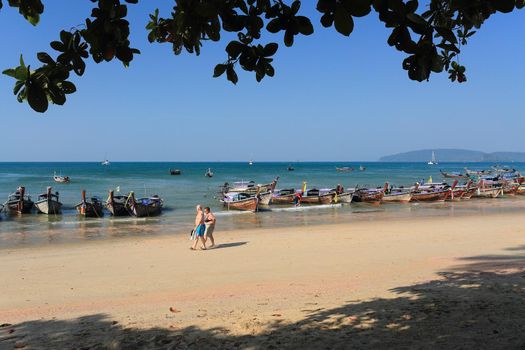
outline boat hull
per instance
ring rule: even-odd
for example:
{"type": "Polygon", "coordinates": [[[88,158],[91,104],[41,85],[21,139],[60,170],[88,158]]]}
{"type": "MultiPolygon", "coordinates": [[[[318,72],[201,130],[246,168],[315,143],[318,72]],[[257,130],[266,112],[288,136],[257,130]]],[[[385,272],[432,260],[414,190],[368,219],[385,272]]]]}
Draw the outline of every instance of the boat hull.
{"type": "Polygon", "coordinates": [[[335,203],[344,203],[348,204],[352,202],[353,198],[353,192],[343,192],[345,193],[338,194],[334,196],[333,201],[335,203]]]}
{"type": "Polygon", "coordinates": [[[229,210],[233,210],[250,211],[254,212],[257,211],[259,202],[257,198],[256,197],[252,197],[250,198],[244,199],[236,201],[223,201],[223,205],[229,210]]]}
{"type": "Polygon", "coordinates": [[[320,204],[324,205],[331,204],[333,200],[334,194],[331,193],[317,196],[303,196],[301,199],[301,204],[320,204]]]}
{"type": "Polygon", "coordinates": [[[287,194],[289,195],[275,196],[275,195],[272,197],[271,202],[273,204],[293,204],[295,194],[287,194]]]}
{"type": "Polygon", "coordinates": [[[259,204],[262,205],[270,205],[270,204],[272,200],[272,193],[270,192],[265,193],[259,194],[259,204]]]}
{"type": "Polygon", "coordinates": [[[6,206],[8,211],[9,212],[15,214],[30,214],[34,205],[34,202],[27,200],[22,201],[24,202],[15,201],[17,202],[8,202],[6,206]]]}
{"type": "Polygon", "coordinates": [[[443,202],[448,199],[451,195],[451,190],[447,190],[445,191],[428,192],[424,193],[412,193],[412,197],[411,201],[416,202],[443,202]]]}
{"type": "Polygon", "coordinates": [[[79,215],[86,217],[94,217],[99,218],[104,216],[103,207],[101,203],[95,203],[85,202],[87,203],[83,203],[79,204],[75,207],[79,215]]]}
{"type": "Polygon", "coordinates": [[[112,202],[114,203],[108,203],[107,202],[106,207],[113,217],[114,216],[130,216],[130,214],[124,203],[112,202]]]}
{"type": "Polygon", "coordinates": [[[367,192],[365,191],[357,191],[354,195],[353,201],[356,202],[365,203],[376,204],[376,205],[381,203],[384,197],[384,192],[382,191],[367,192]]]}
{"type": "Polygon", "coordinates": [[[62,203],[59,202],[55,200],[40,200],[42,201],[38,201],[34,204],[38,211],[41,213],[49,215],[50,214],[59,214],[61,213],[62,203]]]}
{"type": "Polygon", "coordinates": [[[473,196],[473,197],[480,198],[494,198],[501,197],[503,194],[503,190],[502,186],[497,188],[478,188],[476,192],[473,196]]]}
{"type": "Polygon", "coordinates": [[[412,194],[410,193],[395,193],[391,194],[385,194],[383,197],[382,201],[385,203],[406,203],[410,202],[412,198],[412,194]]]}

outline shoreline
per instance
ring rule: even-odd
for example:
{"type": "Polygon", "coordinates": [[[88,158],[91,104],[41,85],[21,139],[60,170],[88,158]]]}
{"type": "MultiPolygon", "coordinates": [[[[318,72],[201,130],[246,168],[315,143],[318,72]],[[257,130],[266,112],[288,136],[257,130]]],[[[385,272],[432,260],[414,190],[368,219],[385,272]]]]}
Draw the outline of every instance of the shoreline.
{"type": "MultiPolygon", "coordinates": [[[[395,204],[386,204],[375,206],[366,204],[326,206],[284,207],[274,211],[263,211],[256,213],[233,211],[215,211],[219,221],[219,228],[226,226],[224,232],[256,231],[327,225],[341,225],[372,221],[383,222],[391,222],[438,218],[461,218],[465,217],[510,215],[525,211],[525,198],[515,197],[496,199],[476,199],[460,202],[395,204]],[[275,216],[279,220],[272,220],[275,216]]],[[[24,249],[41,246],[85,244],[104,241],[116,241],[143,238],[170,237],[184,237],[192,227],[191,220],[171,224],[172,216],[161,216],[153,218],[106,218],[102,221],[95,219],[81,220],[77,222],[68,221],[69,227],[48,227],[44,229],[29,229],[24,226],[18,230],[0,231],[0,252],[13,249],[24,249]]],[[[45,224],[34,223],[36,226],[45,224]]]]}
{"type": "MultiPolygon", "coordinates": [[[[422,218],[392,222],[368,222],[226,232],[217,231],[216,239],[223,248],[195,252],[189,251],[190,239],[176,236],[162,236],[67,246],[55,245],[0,253],[0,272],[8,283],[0,286],[0,295],[8,295],[9,299],[0,299],[0,323],[13,323],[14,334],[24,334],[19,340],[28,344],[43,344],[41,348],[70,347],[81,339],[86,344],[95,345],[115,341],[125,348],[127,334],[136,334],[135,344],[152,345],[157,341],[181,337],[189,344],[198,338],[209,346],[226,346],[238,342],[244,346],[266,347],[270,344],[287,348],[305,342],[299,336],[335,346],[344,340],[354,345],[373,346],[373,339],[379,337],[386,344],[412,340],[428,347],[431,341],[438,341],[437,334],[424,341],[408,331],[397,333],[393,330],[408,325],[416,330],[414,320],[424,318],[425,332],[432,332],[448,324],[447,317],[464,322],[465,309],[477,320],[495,318],[500,334],[523,328],[525,301],[516,299],[524,286],[525,256],[524,215],[514,213],[476,217],[422,218]],[[374,325],[388,321],[389,330],[374,325]],[[491,288],[485,287],[487,276],[491,277],[491,288]],[[499,325],[513,321],[504,331],[499,325]],[[71,329],[71,334],[62,334],[64,328],[71,329]],[[345,317],[336,323],[338,313],[345,317]],[[445,308],[449,313],[436,312],[445,308]]],[[[461,328],[471,341],[481,344],[488,339],[461,328]]],[[[0,327],[0,341],[7,336],[0,327]]],[[[448,329],[457,337],[456,330],[448,329]]]]}

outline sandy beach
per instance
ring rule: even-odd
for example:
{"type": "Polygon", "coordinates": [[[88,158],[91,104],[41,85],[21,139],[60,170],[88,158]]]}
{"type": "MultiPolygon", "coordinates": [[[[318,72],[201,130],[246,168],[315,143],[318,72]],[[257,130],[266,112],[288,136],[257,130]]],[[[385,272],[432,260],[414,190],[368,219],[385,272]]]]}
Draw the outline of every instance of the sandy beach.
{"type": "Polygon", "coordinates": [[[216,230],[217,249],[191,252],[189,238],[177,236],[123,239],[0,250],[0,349],[73,349],[206,348],[275,349],[310,348],[314,349],[365,348],[525,348],[525,215],[515,213],[478,216],[422,218],[374,222],[224,232],[216,230]]]}

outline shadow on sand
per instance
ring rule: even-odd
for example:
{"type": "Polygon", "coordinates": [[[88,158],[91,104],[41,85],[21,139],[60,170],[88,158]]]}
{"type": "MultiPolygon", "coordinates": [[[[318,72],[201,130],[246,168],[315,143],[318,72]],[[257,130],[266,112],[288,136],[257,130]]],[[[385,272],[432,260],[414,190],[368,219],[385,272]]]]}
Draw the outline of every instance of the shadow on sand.
{"type": "Polygon", "coordinates": [[[122,327],[103,314],[95,314],[71,320],[36,320],[0,327],[0,348],[9,349],[24,345],[28,348],[69,349],[144,349],[336,349],[360,348],[387,349],[525,349],[525,247],[509,248],[510,255],[494,255],[467,257],[460,259],[464,264],[439,273],[439,278],[425,283],[396,288],[392,291],[398,296],[391,299],[376,299],[363,302],[348,302],[340,307],[306,312],[302,321],[291,323],[275,321],[267,324],[265,331],[251,335],[233,335],[223,328],[203,329],[192,327],[171,330],[161,328],[139,329],[122,327]]]}
{"type": "Polygon", "coordinates": [[[244,241],[242,242],[224,243],[219,244],[212,248],[212,249],[216,249],[229,248],[242,246],[247,244],[249,242],[244,241]]]}

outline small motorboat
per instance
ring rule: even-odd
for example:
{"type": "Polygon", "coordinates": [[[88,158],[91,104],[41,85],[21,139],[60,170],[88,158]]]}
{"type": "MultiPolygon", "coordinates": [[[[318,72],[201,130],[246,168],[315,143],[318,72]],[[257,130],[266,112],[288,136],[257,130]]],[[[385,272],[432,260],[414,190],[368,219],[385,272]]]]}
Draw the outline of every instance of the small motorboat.
{"type": "Polygon", "coordinates": [[[170,175],[181,175],[181,170],[177,169],[170,169],[170,175]]]}
{"type": "Polygon", "coordinates": [[[211,168],[208,168],[208,169],[204,175],[205,175],[205,176],[210,178],[214,176],[214,174],[211,170],[211,168]]]}
{"type": "Polygon", "coordinates": [[[55,182],[60,183],[69,183],[70,181],[70,177],[68,176],[57,175],[55,172],[53,178],[55,182]]]}
{"type": "Polygon", "coordinates": [[[349,172],[354,171],[354,168],[352,167],[336,167],[336,171],[341,172],[349,172]]]}
{"type": "Polygon", "coordinates": [[[366,169],[366,167],[361,165],[360,164],[359,170],[361,171],[365,171],[366,169]]]}
{"type": "Polygon", "coordinates": [[[23,214],[31,213],[34,203],[29,196],[25,195],[25,187],[20,186],[15,192],[9,195],[7,200],[4,204],[8,212],[12,213],[23,214]]]}
{"type": "Polygon", "coordinates": [[[109,166],[111,164],[109,160],[107,159],[105,159],[105,160],[101,162],[101,165],[105,166],[109,166]]]}
{"type": "Polygon", "coordinates": [[[47,214],[47,215],[52,214],[56,215],[61,213],[62,204],[59,200],[59,192],[52,193],[52,186],[47,187],[47,192],[39,195],[37,200],[34,204],[37,209],[40,213],[47,214]]]}
{"type": "Polygon", "coordinates": [[[104,213],[103,210],[103,203],[99,198],[95,196],[90,198],[90,202],[86,200],[86,191],[82,189],[82,199],[81,203],[77,204],[75,207],[79,214],[85,217],[103,217],[104,213]]]}
{"type": "Polygon", "coordinates": [[[288,166],[287,169],[289,171],[293,171],[296,169],[292,166],[288,166]]]}
{"type": "Polygon", "coordinates": [[[158,195],[154,195],[150,197],[145,197],[136,199],[133,190],[129,195],[127,199],[125,204],[127,209],[133,216],[140,217],[144,217],[157,216],[161,214],[163,205],[163,201],[158,195]]]}
{"type": "Polygon", "coordinates": [[[105,204],[105,206],[111,214],[113,216],[129,216],[131,215],[126,205],[126,201],[129,195],[114,195],[114,191],[110,190],[108,198],[105,204]]]}

